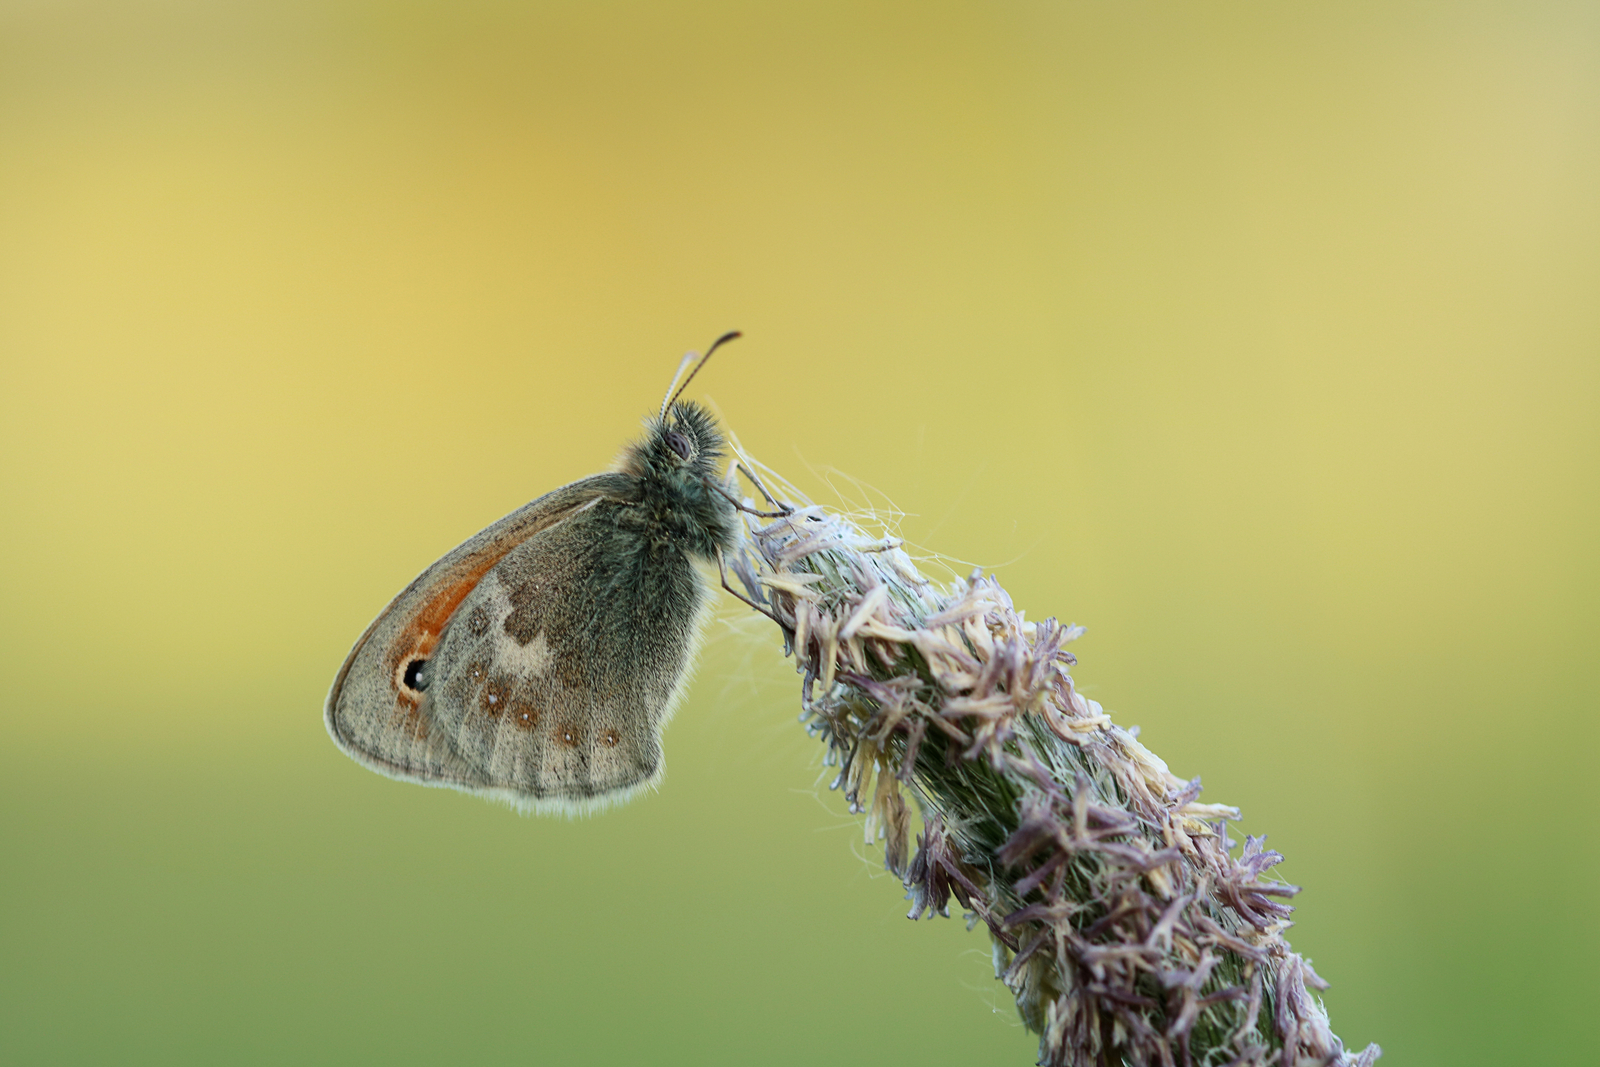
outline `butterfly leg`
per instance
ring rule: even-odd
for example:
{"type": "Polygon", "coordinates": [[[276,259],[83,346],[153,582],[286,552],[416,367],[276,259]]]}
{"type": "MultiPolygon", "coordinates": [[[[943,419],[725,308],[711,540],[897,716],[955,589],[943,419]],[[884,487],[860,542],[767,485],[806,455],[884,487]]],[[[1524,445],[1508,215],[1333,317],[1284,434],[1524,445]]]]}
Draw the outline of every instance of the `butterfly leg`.
{"type": "Polygon", "coordinates": [[[766,512],[754,509],[745,505],[731,493],[713,481],[707,481],[706,484],[734,505],[737,510],[760,518],[773,518],[786,517],[792,513],[792,509],[774,512],[766,512]]]}
{"type": "Polygon", "coordinates": [[[789,505],[783,504],[776,500],[767,489],[762,481],[748,468],[742,463],[737,463],[736,467],[761,493],[771,507],[777,509],[777,515],[772,517],[785,516],[794,513],[794,508],[789,505]]]}
{"type": "Polygon", "coordinates": [[[768,607],[753,600],[733,587],[729,582],[725,557],[719,546],[717,554],[722,587],[746,604],[771,619],[787,631],[788,627],[768,607]]]}

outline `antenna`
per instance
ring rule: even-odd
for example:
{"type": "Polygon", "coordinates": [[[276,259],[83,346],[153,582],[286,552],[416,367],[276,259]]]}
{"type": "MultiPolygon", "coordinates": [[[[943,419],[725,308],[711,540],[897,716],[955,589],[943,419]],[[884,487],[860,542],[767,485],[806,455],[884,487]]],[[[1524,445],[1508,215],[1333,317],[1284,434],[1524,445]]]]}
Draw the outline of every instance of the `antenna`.
{"type": "Polygon", "coordinates": [[[697,352],[690,351],[683,356],[670,381],[662,402],[659,417],[664,418],[668,403],[668,397],[672,396],[673,390],[684,371],[698,356],[697,352]]]}
{"type": "MultiPolygon", "coordinates": [[[[681,394],[693,378],[720,346],[742,336],[740,331],[729,331],[715,340],[691,371],[663,403],[660,414],[663,418],[668,410],[681,394]]],[[[677,382],[678,374],[682,373],[683,368],[695,355],[691,352],[684,357],[672,381],[677,382]]],[[[669,391],[673,387],[669,383],[669,391]]]]}

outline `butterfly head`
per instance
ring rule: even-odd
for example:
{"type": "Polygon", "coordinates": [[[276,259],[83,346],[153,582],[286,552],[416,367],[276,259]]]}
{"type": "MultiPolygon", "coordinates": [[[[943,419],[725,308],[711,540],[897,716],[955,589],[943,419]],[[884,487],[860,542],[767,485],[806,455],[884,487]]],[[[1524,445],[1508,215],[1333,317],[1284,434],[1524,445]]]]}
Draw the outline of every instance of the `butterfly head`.
{"type": "Polygon", "coordinates": [[[718,548],[731,549],[738,541],[736,508],[715,486],[724,440],[710,412],[693,401],[676,401],[660,416],[648,420],[646,438],[631,447],[623,459],[622,471],[637,478],[642,504],[652,521],[665,527],[673,537],[682,538],[690,553],[711,560],[718,548]]]}

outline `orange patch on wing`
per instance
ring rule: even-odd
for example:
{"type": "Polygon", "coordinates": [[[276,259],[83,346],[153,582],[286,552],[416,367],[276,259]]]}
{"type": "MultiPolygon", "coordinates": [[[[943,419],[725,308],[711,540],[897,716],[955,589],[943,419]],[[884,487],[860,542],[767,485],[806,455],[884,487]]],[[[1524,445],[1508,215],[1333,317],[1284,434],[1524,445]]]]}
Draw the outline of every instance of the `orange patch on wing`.
{"type": "Polygon", "coordinates": [[[428,658],[436,647],[443,630],[459,606],[486,575],[514,545],[491,557],[480,560],[469,570],[441,588],[412,615],[405,628],[395,639],[389,649],[389,663],[391,683],[398,699],[405,700],[407,695],[398,681],[407,663],[416,658],[428,658]]]}

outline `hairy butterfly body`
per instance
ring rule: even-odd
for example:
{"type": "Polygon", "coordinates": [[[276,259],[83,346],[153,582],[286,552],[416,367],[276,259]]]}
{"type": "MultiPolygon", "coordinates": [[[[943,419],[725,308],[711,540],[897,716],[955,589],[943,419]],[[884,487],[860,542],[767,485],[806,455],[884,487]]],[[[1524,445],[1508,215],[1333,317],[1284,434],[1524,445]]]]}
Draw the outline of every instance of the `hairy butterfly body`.
{"type": "Polygon", "coordinates": [[[325,726],[338,746],[363,765],[393,777],[490,796],[524,809],[573,812],[624,800],[657,781],[663,770],[661,735],[692,659],[708,593],[695,561],[714,562],[738,540],[735,507],[715,483],[722,439],[709,412],[692,402],[669,401],[614,472],[594,475],[551,492],[491,525],[432,565],[395,598],[356,643],[332,685],[325,708],[325,726]]]}

